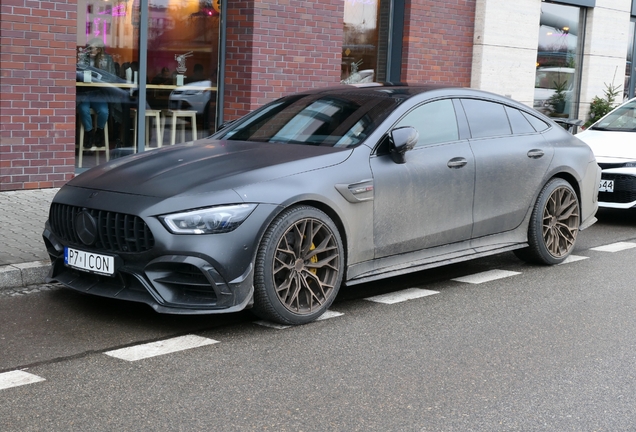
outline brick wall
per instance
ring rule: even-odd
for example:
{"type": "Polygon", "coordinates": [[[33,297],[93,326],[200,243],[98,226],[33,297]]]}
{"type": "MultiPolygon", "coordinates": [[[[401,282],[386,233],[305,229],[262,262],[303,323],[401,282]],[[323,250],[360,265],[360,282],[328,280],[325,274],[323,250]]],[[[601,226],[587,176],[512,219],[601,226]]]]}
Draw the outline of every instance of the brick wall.
{"type": "Polygon", "coordinates": [[[77,15],[77,0],[52,0],[44,1],[22,0],[2,0],[1,6],[0,67],[0,190],[9,190],[60,187],[74,176],[75,94],[75,58],[77,15]]]}
{"type": "Polygon", "coordinates": [[[407,0],[405,15],[404,37],[402,69],[402,81],[408,82],[445,83],[467,87],[470,86],[473,43],[474,23],[476,0],[407,0]]]}
{"type": "Polygon", "coordinates": [[[344,1],[311,2],[300,0],[288,0],[268,1],[247,0],[232,2],[228,11],[224,119],[229,120],[236,118],[263,104],[286,94],[304,89],[339,84],[342,43],[344,8],[344,1]]]}

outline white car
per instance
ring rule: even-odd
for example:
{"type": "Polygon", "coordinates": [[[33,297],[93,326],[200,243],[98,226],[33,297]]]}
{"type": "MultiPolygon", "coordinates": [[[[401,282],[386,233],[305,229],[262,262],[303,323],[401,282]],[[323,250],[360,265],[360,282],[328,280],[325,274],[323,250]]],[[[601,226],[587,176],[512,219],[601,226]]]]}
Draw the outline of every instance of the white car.
{"type": "MultiPolygon", "coordinates": [[[[556,87],[560,84],[565,85],[565,91],[566,101],[571,100],[574,82],[574,68],[560,67],[542,67],[537,70],[535,78],[535,87],[533,107],[544,114],[548,115],[552,114],[552,108],[548,102],[555,93],[556,87]]],[[[567,102],[559,113],[569,114],[569,111],[567,102]]]]}
{"type": "Polygon", "coordinates": [[[172,91],[169,97],[169,109],[176,110],[196,110],[198,115],[204,115],[209,106],[211,99],[212,82],[209,80],[192,82],[179,87],[172,91]]]}
{"type": "Polygon", "coordinates": [[[624,209],[636,207],[636,97],[619,106],[584,131],[575,135],[591,147],[602,170],[602,176],[599,188],[599,207],[624,209]]]}

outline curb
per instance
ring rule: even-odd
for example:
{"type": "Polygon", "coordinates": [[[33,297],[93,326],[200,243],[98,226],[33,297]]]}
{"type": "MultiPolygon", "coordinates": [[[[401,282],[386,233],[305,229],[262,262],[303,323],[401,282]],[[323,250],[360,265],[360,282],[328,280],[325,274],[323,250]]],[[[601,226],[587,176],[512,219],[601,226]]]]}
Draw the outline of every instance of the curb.
{"type": "Polygon", "coordinates": [[[51,267],[50,261],[44,260],[46,261],[38,261],[0,266],[0,290],[5,289],[24,287],[31,285],[43,284],[48,273],[51,267]]]}

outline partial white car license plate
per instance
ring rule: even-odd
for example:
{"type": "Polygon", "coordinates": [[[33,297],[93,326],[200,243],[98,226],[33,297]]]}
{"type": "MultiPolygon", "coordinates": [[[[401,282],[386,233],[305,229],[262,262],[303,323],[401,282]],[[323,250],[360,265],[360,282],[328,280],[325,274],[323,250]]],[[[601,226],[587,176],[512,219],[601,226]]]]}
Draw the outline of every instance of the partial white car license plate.
{"type": "Polygon", "coordinates": [[[111,276],[115,273],[115,262],[114,257],[65,247],[64,254],[64,261],[67,266],[78,269],[94,273],[111,276]]]}
{"type": "Polygon", "coordinates": [[[614,186],[614,180],[610,180],[602,179],[601,178],[599,188],[599,192],[613,192],[614,186]]]}

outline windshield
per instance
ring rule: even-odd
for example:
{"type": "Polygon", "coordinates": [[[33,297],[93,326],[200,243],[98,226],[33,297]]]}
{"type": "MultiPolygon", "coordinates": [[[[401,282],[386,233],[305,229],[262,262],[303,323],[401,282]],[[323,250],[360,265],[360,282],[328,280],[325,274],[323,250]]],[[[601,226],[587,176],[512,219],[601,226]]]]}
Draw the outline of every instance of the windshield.
{"type": "Polygon", "coordinates": [[[590,128],[592,129],[598,130],[619,131],[625,131],[636,132],[636,99],[631,100],[631,101],[615,110],[602,119],[597,123],[590,128]]]}
{"type": "Polygon", "coordinates": [[[343,93],[342,95],[328,95],[320,94],[298,95],[286,97],[267,105],[227,128],[220,131],[214,138],[220,139],[315,145],[337,147],[354,147],[363,141],[398,103],[399,99],[386,96],[355,95],[343,93]]]}

